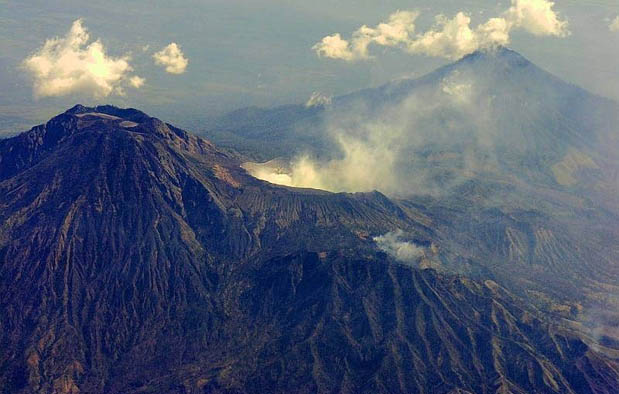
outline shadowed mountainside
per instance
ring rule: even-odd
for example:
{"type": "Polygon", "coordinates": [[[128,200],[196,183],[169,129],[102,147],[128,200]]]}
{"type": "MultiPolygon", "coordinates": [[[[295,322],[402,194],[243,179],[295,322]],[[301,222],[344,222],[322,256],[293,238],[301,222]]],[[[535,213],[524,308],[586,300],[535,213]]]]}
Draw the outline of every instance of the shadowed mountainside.
{"type": "Polygon", "coordinates": [[[398,264],[378,249],[370,236],[401,228],[423,245],[441,241],[440,231],[420,207],[393,202],[380,193],[339,194],[274,186],[247,175],[234,157],[221,152],[210,143],[135,110],[124,110],[107,106],[92,108],[78,106],[14,138],[0,141],[0,382],[3,392],[374,392],[611,392],[618,386],[618,363],[589,346],[574,331],[551,322],[545,313],[531,307],[493,281],[477,281],[398,264]]]}

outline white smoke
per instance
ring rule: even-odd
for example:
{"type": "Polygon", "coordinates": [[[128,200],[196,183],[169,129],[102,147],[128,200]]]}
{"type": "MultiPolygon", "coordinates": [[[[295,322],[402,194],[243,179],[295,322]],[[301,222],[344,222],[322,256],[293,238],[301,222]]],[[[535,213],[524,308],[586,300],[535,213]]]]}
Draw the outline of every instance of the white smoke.
{"type": "Polygon", "coordinates": [[[130,77],[129,75],[133,69],[130,65],[128,55],[116,58],[109,56],[100,40],[89,43],[90,38],[87,30],[83,25],[82,19],[74,21],[71,28],[64,37],[48,38],[42,48],[23,61],[23,66],[34,78],[33,89],[35,97],[61,96],[77,92],[87,93],[97,97],[105,97],[114,93],[120,95],[124,95],[124,85],[129,85],[137,89],[143,84],[144,80],[137,76],[130,77]]]}
{"type": "Polygon", "coordinates": [[[161,50],[152,55],[156,64],[165,67],[166,72],[174,74],[181,74],[185,72],[188,64],[188,60],[185,56],[180,47],[180,46],[173,42],[161,50]]]}
{"type": "Polygon", "coordinates": [[[441,88],[442,92],[450,96],[455,100],[460,103],[465,103],[469,101],[474,93],[473,84],[469,81],[463,81],[459,79],[460,74],[457,70],[450,75],[444,78],[441,83],[441,88]]]}
{"type": "Polygon", "coordinates": [[[326,162],[316,161],[305,155],[298,158],[291,165],[291,186],[313,188],[334,191],[371,191],[379,188],[390,191],[397,182],[396,173],[394,166],[397,155],[396,147],[390,140],[392,136],[390,130],[384,129],[385,125],[368,125],[374,131],[370,139],[358,139],[342,132],[335,137],[338,144],[343,154],[343,158],[330,160],[326,162]]]}
{"type": "Polygon", "coordinates": [[[457,146],[454,152],[444,151],[422,158],[419,151],[429,144],[438,143],[446,146],[464,141],[475,147],[490,143],[491,133],[484,135],[488,129],[488,99],[480,96],[473,80],[464,73],[455,71],[446,75],[439,86],[435,89],[413,93],[400,101],[383,108],[377,113],[371,113],[363,104],[353,105],[344,111],[327,112],[327,134],[340,153],[335,157],[318,159],[308,154],[303,154],[293,159],[286,168],[266,165],[245,167],[255,177],[274,183],[296,187],[313,188],[337,192],[360,192],[377,190],[392,195],[416,193],[423,194],[434,194],[441,191],[434,190],[427,178],[435,175],[431,172],[439,171],[441,165],[457,154],[459,162],[449,164],[449,169],[460,168],[465,176],[492,167],[494,158],[490,154],[477,155],[475,151],[457,146]],[[434,124],[436,120],[451,112],[477,124],[476,136],[462,135],[459,131],[460,123],[434,124]]]}
{"type": "Polygon", "coordinates": [[[416,246],[414,243],[406,241],[405,242],[403,230],[396,230],[373,238],[379,249],[383,251],[398,261],[406,263],[414,263],[421,257],[424,255],[424,248],[416,246]]]}
{"type": "Polygon", "coordinates": [[[546,0],[512,0],[511,5],[500,17],[491,18],[485,22],[475,27],[471,27],[471,19],[465,12],[459,12],[451,19],[442,14],[435,17],[435,24],[431,29],[423,33],[416,33],[415,21],[419,17],[419,12],[399,11],[392,14],[387,21],[372,27],[364,25],[354,32],[350,40],[343,39],[339,33],[325,37],[311,48],[320,56],[349,61],[362,60],[371,58],[369,51],[370,44],[399,48],[409,53],[456,59],[480,49],[490,48],[509,44],[511,31],[518,29],[524,30],[534,35],[564,37],[569,34],[567,27],[567,21],[561,20],[553,9],[554,2],[546,0]]]}

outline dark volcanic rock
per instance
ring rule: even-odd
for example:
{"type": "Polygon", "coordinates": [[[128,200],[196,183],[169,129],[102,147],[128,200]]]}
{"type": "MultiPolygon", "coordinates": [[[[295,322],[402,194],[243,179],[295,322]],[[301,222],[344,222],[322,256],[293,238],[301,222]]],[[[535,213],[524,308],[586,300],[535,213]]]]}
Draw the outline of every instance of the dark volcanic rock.
{"type": "Polygon", "coordinates": [[[379,193],[341,194],[276,187],[248,176],[233,158],[217,150],[212,144],[137,111],[106,106],[91,108],[79,106],[13,139],[0,141],[0,386],[3,392],[350,392],[611,392],[618,387],[617,364],[590,348],[576,336],[548,322],[539,312],[522,307],[521,301],[492,281],[478,282],[395,264],[376,250],[369,236],[400,228],[429,245],[435,237],[431,221],[412,207],[402,208],[379,193]]]}
{"type": "Polygon", "coordinates": [[[441,269],[482,280],[490,278],[560,319],[569,319],[591,336],[619,350],[619,108],[618,102],[596,96],[545,71],[511,49],[498,48],[476,52],[419,78],[397,80],[379,87],[366,89],[333,99],[330,105],[322,107],[286,106],[269,109],[246,109],[222,118],[218,126],[204,132],[217,143],[230,144],[250,155],[286,171],[287,161],[300,154],[316,158],[317,168],[341,169],[342,174],[357,159],[346,152],[358,143],[373,160],[383,160],[383,152],[389,152],[393,182],[377,177],[375,187],[397,198],[401,208],[412,207],[416,216],[421,210],[432,231],[431,241],[441,247],[441,269]],[[340,165],[327,159],[353,158],[340,165]]]}

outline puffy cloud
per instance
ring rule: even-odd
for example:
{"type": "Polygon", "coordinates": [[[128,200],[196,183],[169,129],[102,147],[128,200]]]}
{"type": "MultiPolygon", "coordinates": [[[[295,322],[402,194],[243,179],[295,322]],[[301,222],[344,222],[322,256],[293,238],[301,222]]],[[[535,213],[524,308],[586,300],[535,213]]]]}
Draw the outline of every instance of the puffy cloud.
{"type": "Polygon", "coordinates": [[[478,39],[475,32],[470,28],[470,17],[461,12],[452,19],[449,19],[442,15],[437,16],[435,27],[431,30],[410,41],[405,49],[410,53],[441,57],[454,58],[458,58],[474,51],[479,47],[478,39]]]}
{"type": "Polygon", "coordinates": [[[312,48],[320,56],[349,61],[361,60],[370,58],[368,47],[372,44],[390,47],[397,47],[409,53],[456,59],[480,49],[506,45],[510,42],[510,32],[515,29],[521,29],[538,36],[550,36],[563,37],[569,34],[566,21],[561,20],[553,9],[554,2],[547,0],[512,0],[511,5],[500,17],[494,17],[475,27],[471,27],[471,19],[465,12],[459,12],[451,19],[443,15],[436,16],[434,26],[426,32],[416,34],[415,21],[419,15],[417,12],[397,11],[389,17],[388,21],[379,24],[373,28],[364,25],[353,33],[350,41],[341,38],[339,33],[324,38],[312,48]]]}
{"type": "Polygon", "coordinates": [[[349,42],[342,39],[340,34],[338,33],[333,35],[324,37],[319,43],[315,44],[312,48],[319,56],[336,59],[349,60],[354,60],[357,56],[351,51],[349,42]]]}
{"type": "Polygon", "coordinates": [[[619,16],[618,16],[613,20],[612,20],[609,26],[610,31],[613,32],[619,32],[619,16]]]}
{"type": "Polygon", "coordinates": [[[476,33],[479,47],[483,47],[503,45],[507,45],[510,41],[510,24],[505,18],[491,18],[486,22],[478,26],[476,29],[476,33]]]}
{"type": "Polygon", "coordinates": [[[311,96],[308,100],[305,105],[307,108],[314,107],[326,106],[330,105],[332,101],[331,97],[325,95],[320,93],[321,92],[313,92],[311,96]]]}
{"type": "Polygon", "coordinates": [[[135,88],[139,88],[144,85],[145,79],[136,75],[136,76],[131,77],[129,80],[129,84],[135,88]]]}
{"type": "Polygon", "coordinates": [[[120,95],[124,94],[123,86],[127,84],[137,88],[142,85],[143,79],[137,76],[128,77],[133,70],[129,63],[129,56],[115,58],[107,55],[103,45],[99,40],[89,43],[89,35],[81,19],[74,21],[70,30],[65,36],[48,39],[42,47],[23,62],[23,67],[34,77],[33,90],[36,97],[60,96],[78,92],[83,92],[98,97],[105,97],[113,93],[120,95]]]}
{"type": "Polygon", "coordinates": [[[554,5],[554,1],[542,0],[512,0],[512,6],[504,13],[504,17],[514,28],[521,28],[535,35],[542,36],[546,35],[551,36],[564,37],[568,34],[567,21],[561,21],[553,9],[554,5]]]}
{"type": "Polygon", "coordinates": [[[319,56],[350,61],[369,58],[368,50],[368,46],[372,43],[379,45],[394,47],[409,42],[415,30],[414,22],[419,15],[417,12],[403,11],[397,11],[390,16],[388,21],[381,23],[373,28],[364,25],[354,32],[352,36],[351,42],[343,39],[339,33],[325,37],[320,42],[313,46],[313,48],[319,56]]]}
{"type": "Polygon", "coordinates": [[[401,230],[397,230],[372,238],[377,243],[378,248],[397,260],[402,262],[411,263],[415,262],[418,258],[422,257],[424,253],[424,249],[415,245],[414,243],[405,241],[404,238],[404,234],[401,230]]]}
{"type": "Polygon", "coordinates": [[[175,42],[171,43],[160,51],[155,53],[153,56],[156,64],[159,65],[164,66],[166,72],[174,74],[180,74],[184,73],[188,64],[188,59],[184,55],[181,49],[175,42]]]}
{"type": "Polygon", "coordinates": [[[414,23],[419,14],[417,12],[401,11],[397,11],[389,17],[388,22],[379,24],[375,28],[371,28],[364,25],[353,35],[353,50],[364,58],[368,58],[368,47],[370,43],[375,43],[378,45],[394,47],[410,41],[415,29],[414,23]]]}

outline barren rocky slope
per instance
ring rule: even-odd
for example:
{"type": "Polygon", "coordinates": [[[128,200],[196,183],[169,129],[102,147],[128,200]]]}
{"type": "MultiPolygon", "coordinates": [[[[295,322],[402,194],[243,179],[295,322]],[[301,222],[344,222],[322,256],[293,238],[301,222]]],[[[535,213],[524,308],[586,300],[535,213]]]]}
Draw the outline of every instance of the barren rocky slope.
{"type": "Polygon", "coordinates": [[[421,208],[394,203],[380,193],[339,194],[277,187],[247,176],[234,158],[217,150],[212,144],[137,111],[107,107],[88,108],[77,106],[42,125],[0,144],[0,386],[3,392],[386,392],[614,392],[619,382],[618,363],[587,345],[577,334],[555,323],[491,280],[476,280],[400,265],[376,248],[371,236],[402,228],[421,245],[439,241],[441,234],[421,208]]]}

